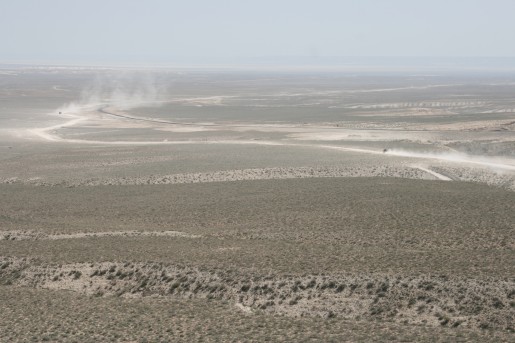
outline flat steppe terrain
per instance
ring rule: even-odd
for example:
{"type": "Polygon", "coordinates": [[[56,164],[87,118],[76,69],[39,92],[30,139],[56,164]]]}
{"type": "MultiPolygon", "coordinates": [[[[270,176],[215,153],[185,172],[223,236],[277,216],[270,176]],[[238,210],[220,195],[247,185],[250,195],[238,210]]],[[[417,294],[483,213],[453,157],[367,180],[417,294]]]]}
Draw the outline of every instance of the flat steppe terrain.
{"type": "Polygon", "coordinates": [[[180,71],[148,71],[85,68],[3,67],[0,80],[0,341],[149,341],[515,341],[515,100],[515,76],[482,74],[418,76],[410,74],[360,75],[345,73],[283,73],[180,71]]]}

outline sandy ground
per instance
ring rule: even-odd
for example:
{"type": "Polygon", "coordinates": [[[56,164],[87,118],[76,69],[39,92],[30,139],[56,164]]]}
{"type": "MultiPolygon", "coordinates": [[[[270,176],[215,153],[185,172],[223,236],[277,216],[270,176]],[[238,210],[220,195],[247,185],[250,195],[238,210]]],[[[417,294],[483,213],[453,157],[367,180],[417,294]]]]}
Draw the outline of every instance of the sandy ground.
{"type": "Polygon", "coordinates": [[[95,238],[108,237],[115,237],[119,236],[124,237],[175,237],[196,238],[200,238],[200,235],[194,235],[178,231],[105,231],[92,233],[90,232],[67,234],[60,234],[50,235],[35,231],[2,231],[0,234],[0,240],[55,240],[70,239],[87,238],[91,237],[95,238]]]}
{"type": "MultiPolygon", "coordinates": [[[[237,125],[181,123],[140,117],[129,115],[112,108],[98,107],[102,104],[91,104],[82,106],[76,106],[60,115],[71,118],[63,123],[42,128],[30,129],[29,133],[43,140],[65,144],[120,145],[162,145],[205,144],[283,146],[306,148],[315,148],[345,152],[402,157],[430,162],[435,161],[441,166],[454,168],[458,165],[479,167],[479,174],[484,173],[485,168],[490,170],[496,179],[502,179],[497,183],[509,189],[514,189],[515,167],[515,159],[508,157],[475,156],[453,151],[443,152],[421,152],[386,148],[382,150],[324,144],[325,141],[344,141],[350,137],[360,136],[360,140],[375,140],[386,141],[396,135],[404,139],[425,134],[425,132],[407,131],[391,131],[383,130],[379,132],[356,130],[336,130],[330,127],[312,127],[273,125],[269,124],[263,125],[253,124],[249,126],[237,125]],[[63,128],[71,128],[82,124],[102,128],[104,133],[114,129],[126,129],[128,120],[132,128],[149,128],[153,130],[175,132],[202,132],[206,130],[248,130],[270,132],[276,131],[286,133],[288,138],[276,141],[239,139],[231,140],[227,139],[209,140],[200,139],[188,140],[172,140],[165,139],[161,141],[151,140],[95,140],[61,137],[58,132],[63,128]]],[[[173,183],[194,182],[231,181],[237,180],[304,177],[377,176],[427,178],[427,175],[417,175],[411,166],[396,166],[387,170],[375,169],[371,171],[358,168],[351,170],[322,171],[310,169],[286,170],[268,169],[260,170],[222,171],[209,175],[197,174],[155,176],[146,180],[104,180],[103,184],[173,183]]],[[[414,167],[440,180],[460,180],[439,173],[427,167],[416,166],[414,167]]],[[[0,182],[9,183],[19,181],[17,177],[3,178],[0,182]]],[[[20,180],[24,183],[41,184],[40,180],[20,180]]],[[[471,180],[485,183],[485,178],[480,177],[471,180]]],[[[459,128],[463,131],[468,130],[467,126],[459,128]]],[[[95,181],[85,184],[94,185],[95,181]]]]}
{"type": "Polygon", "coordinates": [[[511,330],[515,319],[509,304],[515,284],[512,280],[501,281],[492,279],[479,281],[467,278],[440,276],[406,276],[389,273],[368,275],[338,275],[326,276],[249,278],[244,275],[224,275],[223,271],[209,271],[180,267],[167,267],[159,264],[137,263],[79,263],[55,266],[51,265],[36,266],[34,261],[22,259],[9,259],[0,261],[6,278],[16,275],[11,284],[56,290],[71,290],[89,295],[116,296],[126,298],[149,296],[167,296],[174,295],[181,298],[219,299],[235,303],[235,308],[245,314],[262,311],[295,317],[316,316],[328,318],[335,317],[353,320],[363,318],[376,319],[381,318],[405,324],[476,328],[484,326],[504,330],[511,330]],[[483,304],[494,304],[486,309],[483,304]]]}

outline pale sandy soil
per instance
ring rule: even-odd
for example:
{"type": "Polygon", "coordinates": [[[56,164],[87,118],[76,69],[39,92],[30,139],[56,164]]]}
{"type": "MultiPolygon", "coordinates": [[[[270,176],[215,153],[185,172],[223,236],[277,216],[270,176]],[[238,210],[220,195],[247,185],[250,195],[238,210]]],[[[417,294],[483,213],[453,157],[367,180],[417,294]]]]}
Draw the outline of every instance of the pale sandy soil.
{"type": "Polygon", "coordinates": [[[250,280],[244,275],[228,275],[221,271],[206,271],[176,266],[165,266],[158,264],[130,263],[91,263],[60,265],[36,265],[28,259],[4,259],[0,264],[6,278],[12,277],[10,284],[56,290],[70,290],[91,295],[113,295],[130,298],[145,296],[177,296],[181,298],[220,299],[234,303],[237,309],[248,315],[257,310],[297,317],[308,315],[330,318],[335,317],[348,319],[371,318],[383,318],[400,323],[421,325],[477,328],[486,325],[503,330],[513,330],[515,319],[512,309],[515,285],[513,280],[489,280],[478,281],[466,278],[433,276],[406,276],[386,273],[375,274],[292,277],[255,277],[250,280]],[[487,308],[477,309],[484,304],[495,303],[487,308]]]}
{"type": "Polygon", "coordinates": [[[116,231],[88,232],[68,234],[56,234],[52,235],[46,234],[36,231],[25,231],[16,230],[12,231],[4,231],[0,232],[0,240],[53,240],[72,239],[94,237],[92,238],[111,237],[119,236],[124,237],[172,237],[195,238],[200,238],[200,235],[194,235],[178,231],[116,231]]]}
{"type": "MultiPolygon", "coordinates": [[[[161,175],[153,175],[137,177],[109,178],[104,178],[85,180],[74,180],[53,182],[38,178],[21,179],[16,177],[0,179],[0,183],[7,184],[23,184],[41,186],[63,185],[76,187],[81,186],[116,185],[174,184],[236,181],[251,180],[262,180],[327,177],[390,177],[427,180],[462,181],[484,183],[510,190],[515,190],[515,174],[510,172],[499,172],[486,168],[473,168],[465,165],[459,166],[450,166],[443,163],[432,165],[420,164],[404,165],[406,166],[352,167],[302,167],[280,168],[269,168],[234,170],[227,170],[205,173],[192,173],[161,175]]],[[[117,165],[131,164],[128,162],[117,165]]]]}

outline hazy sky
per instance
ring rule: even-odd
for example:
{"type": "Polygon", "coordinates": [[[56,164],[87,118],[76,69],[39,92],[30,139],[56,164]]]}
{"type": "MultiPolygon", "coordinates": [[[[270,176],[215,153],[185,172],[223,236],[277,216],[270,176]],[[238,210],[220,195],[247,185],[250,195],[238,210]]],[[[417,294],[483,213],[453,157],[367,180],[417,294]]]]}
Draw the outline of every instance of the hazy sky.
{"type": "Polygon", "coordinates": [[[318,59],[334,56],[439,56],[445,57],[468,56],[515,56],[515,0],[321,0],[248,0],[184,0],[180,1],[150,0],[0,0],[0,62],[109,62],[180,63],[257,62],[296,56],[303,56],[318,59]]]}

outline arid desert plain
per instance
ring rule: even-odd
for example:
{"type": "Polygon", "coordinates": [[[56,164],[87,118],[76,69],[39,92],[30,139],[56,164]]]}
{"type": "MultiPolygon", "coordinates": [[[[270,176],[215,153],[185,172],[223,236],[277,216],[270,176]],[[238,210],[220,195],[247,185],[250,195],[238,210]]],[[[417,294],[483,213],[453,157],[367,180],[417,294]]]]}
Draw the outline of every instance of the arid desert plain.
{"type": "Polygon", "coordinates": [[[390,341],[515,342],[515,73],[479,72],[352,71],[139,69],[2,65],[0,69],[0,342],[121,342],[390,341]]]}

